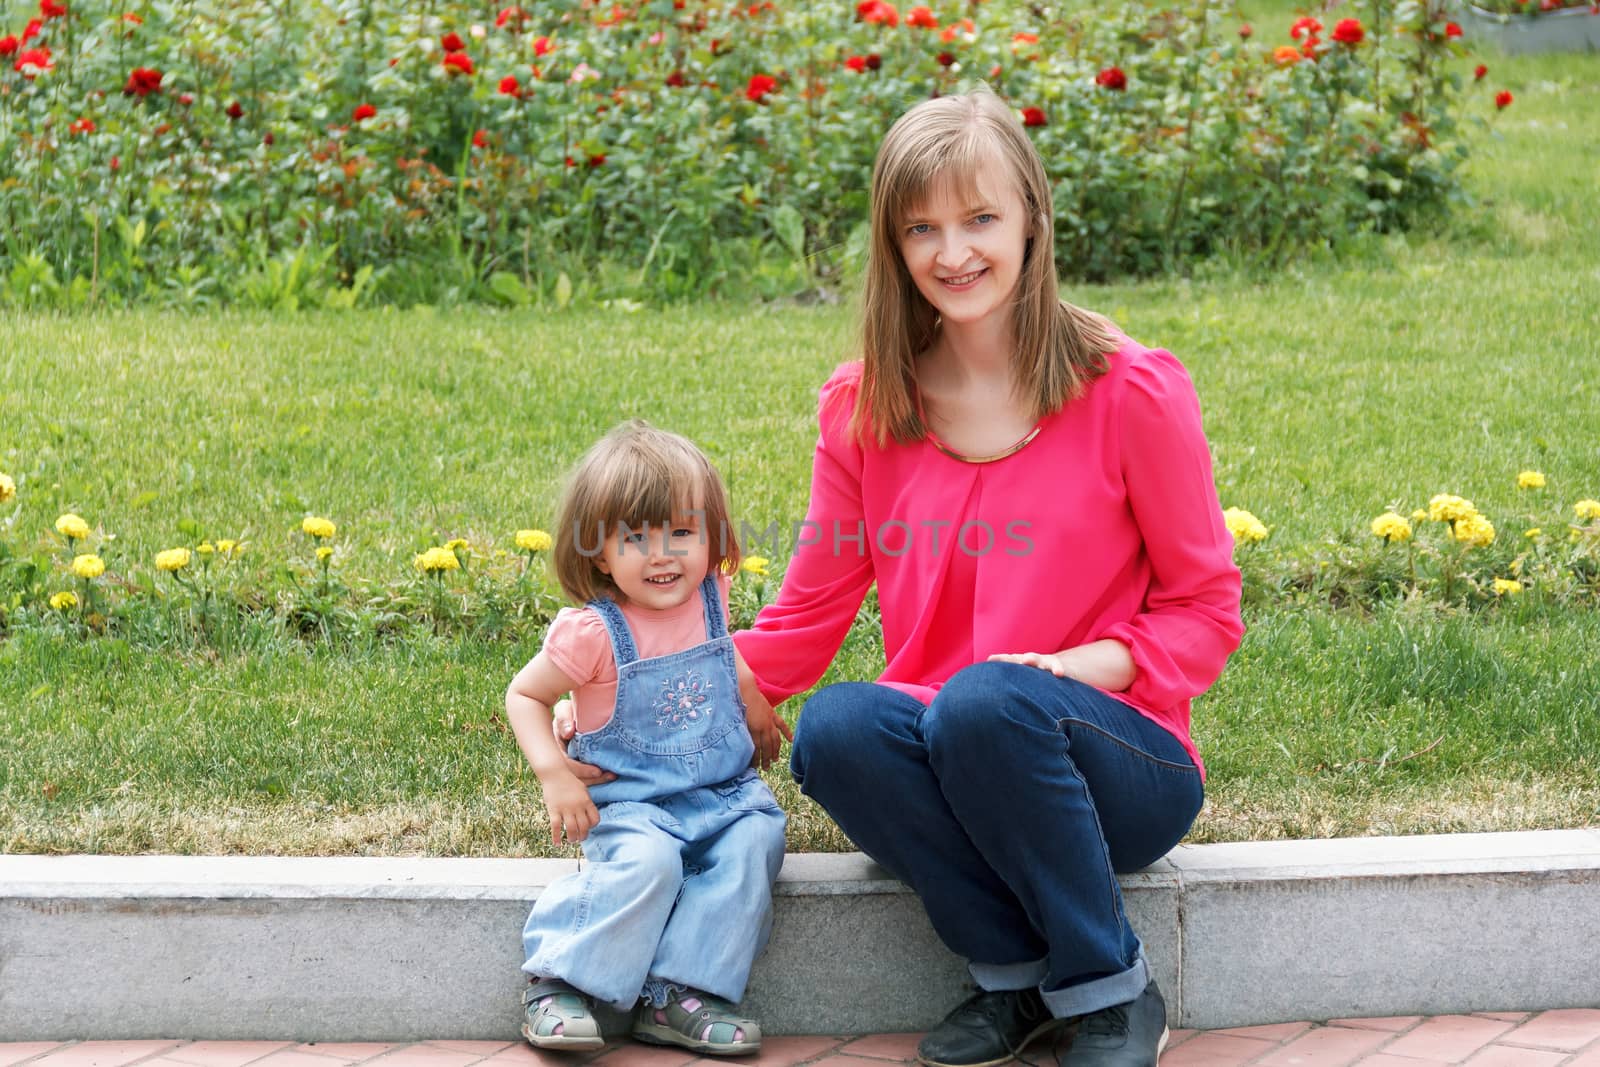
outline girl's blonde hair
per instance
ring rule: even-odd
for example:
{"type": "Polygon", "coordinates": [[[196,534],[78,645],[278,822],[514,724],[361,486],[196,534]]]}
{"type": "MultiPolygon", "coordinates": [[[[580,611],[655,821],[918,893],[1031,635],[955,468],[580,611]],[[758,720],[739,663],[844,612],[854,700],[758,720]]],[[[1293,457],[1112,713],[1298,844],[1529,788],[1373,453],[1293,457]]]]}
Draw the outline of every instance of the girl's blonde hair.
{"type": "Polygon", "coordinates": [[[952,181],[957,194],[976,201],[978,177],[999,163],[1015,183],[1029,217],[1029,239],[1012,307],[1014,344],[1012,359],[1019,394],[1030,399],[1036,420],[1056,411],[1107,369],[1105,356],[1119,346],[1116,328],[1103,317],[1060,300],[1054,254],[1054,227],[1050,184],[1038,154],[1013,112],[990,90],[982,86],[974,92],[925,100],[894,122],[879,148],[872,176],[870,219],[871,236],[862,312],[863,379],[852,420],[853,430],[864,439],[870,434],[881,447],[891,438],[904,443],[922,438],[926,431],[915,398],[915,358],[936,340],[939,312],[921,295],[907,269],[898,244],[904,221],[924,204],[939,182],[952,181]]]}
{"type": "Polygon", "coordinates": [[[598,568],[605,539],[624,526],[631,531],[660,530],[674,519],[686,517],[692,512],[701,516],[701,535],[709,540],[710,569],[732,575],[738,568],[741,552],[730,522],[725,489],[719,475],[705,455],[688,438],[653,427],[640,419],[617,426],[587,451],[569,475],[560,510],[553,557],[557,579],[566,595],[577,604],[617,593],[612,579],[598,568]]]}

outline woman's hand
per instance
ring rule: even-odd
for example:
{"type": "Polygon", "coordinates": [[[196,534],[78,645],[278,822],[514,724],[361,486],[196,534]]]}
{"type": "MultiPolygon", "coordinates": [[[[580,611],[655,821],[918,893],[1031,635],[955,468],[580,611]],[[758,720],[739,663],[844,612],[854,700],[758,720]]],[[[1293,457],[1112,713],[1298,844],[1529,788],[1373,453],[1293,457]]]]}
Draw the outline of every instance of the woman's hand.
{"type": "Polygon", "coordinates": [[[772,707],[760,690],[755,676],[735,647],[735,659],[741,697],[745,704],[747,726],[755,746],[752,765],[765,770],[778,760],[782,741],[793,739],[792,730],[787,723],[772,707]]]}
{"type": "Polygon", "coordinates": [[[1128,646],[1115,639],[1103,639],[1091,643],[1052,653],[1038,653],[1034,652],[990,655],[989,661],[1016,663],[1049,671],[1057,677],[1072,678],[1108,692],[1119,692],[1127,689],[1137,677],[1138,670],[1128,646]]]}
{"type": "MultiPolygon", "coordinates": [[[[561,699],[552,708],[552,728],[556,741],[564,754],[570,741],[576,732],[575,715],[575,705],[571,699],[561,699]]],[[[585,787],[615,780],[615,774],[595,766],[565,757],[567,768],[585,787]]]]}

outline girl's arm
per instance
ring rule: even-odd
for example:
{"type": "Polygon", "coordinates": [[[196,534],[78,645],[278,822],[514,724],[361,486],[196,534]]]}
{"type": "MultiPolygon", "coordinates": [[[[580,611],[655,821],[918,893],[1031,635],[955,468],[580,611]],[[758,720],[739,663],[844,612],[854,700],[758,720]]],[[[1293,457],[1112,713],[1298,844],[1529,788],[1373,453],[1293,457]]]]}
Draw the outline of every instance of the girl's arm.
{"type": "Polygon", "coordinates": [[[519,746],[539,780],[550,822],[552,844],[560,845],[563,834],[568,842],[582,841],[599,821],[599,813],[589,796],[587,788],[569,768],[566,755],[553,733],[551,704],[574,687],[574,682],[553,664],[542,650],[513,679],[506,693],[507,718],[519,746]]]}

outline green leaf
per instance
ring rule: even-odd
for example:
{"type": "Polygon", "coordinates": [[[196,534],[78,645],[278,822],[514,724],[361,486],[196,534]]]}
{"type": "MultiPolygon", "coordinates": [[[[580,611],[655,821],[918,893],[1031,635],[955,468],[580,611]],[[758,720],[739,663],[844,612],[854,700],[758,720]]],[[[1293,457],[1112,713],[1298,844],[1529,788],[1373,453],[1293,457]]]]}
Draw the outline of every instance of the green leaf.
{"type": "Polygon", "coordinates": [[[532,295],[516,275],[506,271],[496,271],[489,277],[489,288],[498,299],[511,306],[524,307],[532,302],[532,295]]]}
{"type": "Polygon", "coordinates": [[[558,277],[555,288],[555,298],[558,308],[564,309],[570,304],[574,287],[569,276],[564,270],[558,277]]]}

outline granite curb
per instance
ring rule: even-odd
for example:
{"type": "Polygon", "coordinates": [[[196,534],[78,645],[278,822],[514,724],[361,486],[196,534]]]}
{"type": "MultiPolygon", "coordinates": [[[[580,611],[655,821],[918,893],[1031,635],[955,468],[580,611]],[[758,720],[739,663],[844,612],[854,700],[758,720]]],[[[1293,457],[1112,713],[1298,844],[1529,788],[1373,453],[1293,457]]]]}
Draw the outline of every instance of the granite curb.
{"type": "MultiPolygon", "coordinates": [[[[521,921],[543,885],[575,868],[573,859],[0,856],[0,1041],[191,1036],[326,1041],[516,1038],[521,921]]],[[[1600,975],[1590,951],[1600,912],[1600,828],[1538,832],[1180,846],[1155,866],[1121,877],[1125,900],[1177,1026],[1210,1029],[1315,1019],[1584,1007],[1600,1004],[1600,975]]],[[[913,894],[860,854],[789,855],[778,884],[774,934],[745,1000],[771,1034],[875,1033],[926,1030],[965,991],[966,968],[936,940],[913,894]]]]}

